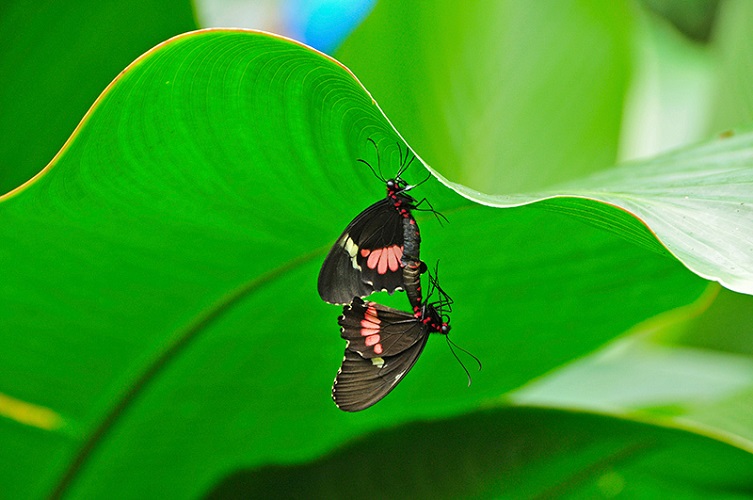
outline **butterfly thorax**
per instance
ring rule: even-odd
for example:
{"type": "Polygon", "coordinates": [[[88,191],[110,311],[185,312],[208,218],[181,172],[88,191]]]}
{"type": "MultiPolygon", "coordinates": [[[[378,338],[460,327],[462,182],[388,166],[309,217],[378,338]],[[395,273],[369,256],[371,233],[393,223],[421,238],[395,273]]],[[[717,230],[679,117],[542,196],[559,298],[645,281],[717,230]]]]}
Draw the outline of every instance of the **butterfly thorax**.
{"type": "Polygon", "coordinates": [[[427,326],[432,333],[439,333],[445,335],[449,334],[451,327],[449,324],[449,319],[445,320],[445,317],[439,309],[433,304],[427,304],[423,309],[420,321],[427,326]]]}
{"type": "Polygon", "coordinates": [[[406,193],[413,186],[409,186],[404,180],[397,178],[399,179],[390,179],[386,181],[387,195],[392,204],[405,219],[413,220],[410,210],[414,208],[415,200],[406,193]]]}

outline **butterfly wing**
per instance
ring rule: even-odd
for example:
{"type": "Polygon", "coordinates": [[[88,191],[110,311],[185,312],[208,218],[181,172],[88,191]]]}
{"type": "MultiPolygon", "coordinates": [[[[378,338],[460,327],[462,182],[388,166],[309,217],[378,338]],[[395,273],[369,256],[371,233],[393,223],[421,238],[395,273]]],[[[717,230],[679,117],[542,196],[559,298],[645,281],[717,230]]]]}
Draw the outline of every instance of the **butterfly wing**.
{"type": "Polygon", "coordinates": [[[394,356],[367,359],[362,357],[357,353],[346,348],[342,365],[336,377],[332,390],[332,396],[338,408],[344,411],[353,412],[366,409],[378,402],[390,392],[413,366],[424,348],[428,335],[423,339],[399,354],[394,356]]]}
{"type": "Polygon", "coordinates": [[[410,314],[372,302],[365,302],[359,298],[354,298],[352,304],[344,307],[343,314],[338,321],[341,326],[341,336],[348,341],[342,365],[335,380],[332,391],[333,398],[337,406],[344,411],[360,411],[373,405],[389,393],[413,366],[424,348],[428,337],[428,330],[426,326],[410,314]]]}
{"type": "Polygon", "coordinates": [[[389,199],[383,199],[367,208],[350,223],[327,255],[320,271],[318,282],[318,289],[320,296],[324,301],[335,304],[347,304],[355,297],[365,297],[376,291],[385,290],[390,293],[402,288],[402,263],[404,231],[403,224],[405,219],[395,208],[389,199]]]}
{"type": "Polygon", "coordinates": [[[379,357],[396,356],[414,345],[426,337],[428,333],[427,328],[416,318],[412,314],[390,308],[374,302],[365,302],[356,296],[350,305],[343,306],[343,315],[337,320],[341,327],[341,337],[348,341],[347,349],[358,353],[361,357],[369,359],[379,357]]]}

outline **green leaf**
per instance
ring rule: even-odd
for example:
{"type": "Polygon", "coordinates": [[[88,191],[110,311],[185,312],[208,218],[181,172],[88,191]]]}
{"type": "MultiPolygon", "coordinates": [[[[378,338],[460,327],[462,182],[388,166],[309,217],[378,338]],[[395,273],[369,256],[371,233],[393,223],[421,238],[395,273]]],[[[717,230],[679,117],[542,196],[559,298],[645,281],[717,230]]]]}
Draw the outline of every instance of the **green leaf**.
{"type": "Polygon", "coordinates": [[[0,193],[7,193],[40,171],[63,145],[94,100],[128,63],[154,45],[172,36],[195,28],[190,2],[183,0],[158,1],[150,0],[97,2],[93,1],[56,1],[30,2],[15,0],[4,0],[0,10],[0,73],[4,77],[0,90],[0,193]]]}
{"type": "MultiPolygon", "coordinates": [[[[355,160],[375,154],[367,138],[378,141],[386,169],[397,164],[399,136],[355,77],[335,61],[290,41],[259,33],[213,30],[180,36],[148,53],[130,66],[98,101],[56,160],[34,181],[0,199],[0,267],[7,270],[0,284],[0,340],[0,415],[0,468],[8,496],[43,496],[55,491],[86,497],[107,496],[114,484],[126,496],[198,496],[234,467],[309,460],[364,432],[419,419],[432,419],[472,411],[529,380],[590,351],[644,319],[695,300],[708,285],[677,262],[566,216],[530,207],[501,211],[469,202],[432,178],[415,190],[451,220],[444,228],[422,213],[423,259],[440,262],[442,284],[455,300],[453,339],[480,356],[486,365],[470,390],[460,369],[442,342],[431,341],[418,366],[391,396],[363,415],[342,415],[329,400],[329,388],[344,349],[335,324],[339,308],[322,303],[314,292],[317,271],[323,256],[348,221],[385,192],[369,170],[355,160]]],[[[405,175],[413,183],[425,178],[418,163],[405,175]]]]}
{"type": "Polygon", "coordinates": [[[753,360],[750,347],[753,340],[751,324],[751,304],[753,297],[722,290],[718,293],[714,290],[684,312],[672,311],[637,327],[632,335],[614,342],[585,358],[559,369],[513,393],[510,397],[513,402],[560,408],[575,408],[607,413],[666,426],[679,427],[731,443],[753,453],[753,428],[750,417],[750,408],[753,401],[753,360]]]}
{"type": "Polygon", "coordinates": [[[374,96],[400,132],[422,157],[448,178],[488,193],[501,193],[525,191],[579,177],[615,162],[622,113],[622,104],[631,74],[631,41],[634,12],[625,2],[573,1],[546,2],[546,9],[532,2],[485,2],[483,7],[471,8],[462,2],[435,2],[430,10],[416,2],[378,2],[372,13],[336,53],[337,58],[349,66],[374,96]]]}
{"type": "Polygon", "coordinates": [[[513,408],[475,413],[461,418],[417,423],[373,434],[315,462],[295,467],[273,466],[233,473],[215,487],[209,499],[267,497],[271,492],[280,497],[352,498],[354,494],[384,498],[610,498],[739,498],[753,488],[753,456],[732,446],[693,434],[600,416],[529,408],[513,408]]]}
{"type": "Polygon", "coordinates": [[[664,17],[667,21],[672,23],[677,30],[686,36],[698,42],[708,41],[712,30],[719,4],[719,0],[642,0],[642,4],[651,10],[664,17]]]}
{"type": "Polygon", "coordinates": [[[714,47],[718,59],[714,94],[715,98],[713,109],[715,113],[712,130],[722,130],[750,123],[753,119],[753,41],[749,35],[749,28],[753,20],[753,4],[744,0],[731,0],[721,3],[717,29],[714,38],[714,47]]]}
{"type": "Polygon", "coordinates": [[[716,72],[718,64],[715,54],[706,46],[695,43],[684,37],[666,22],[653,15],[646,13],[638,17],[634,34],[634,68],[632,81],[626,99],[620,141],[620,160],[626,160],[651,157],[705,139],[709,133],[718,133],[716,129],[709,129],[709,119],[714,111],[716,72]]]}
{"type": "MultiPolygon", "coordinates": [[[[638,217],[677,258],[698,275],[716,281],[733,290],[753,294],[753,244],[749,236],[753,231],[753,131],[743,131],[736,135],[722,137],[714,141],[676,151],[651,159],[632,162],[544,192],[530,195],[489,196],[443,180],[446,184],[470,199],[493,206],[515,206],[543,199],[570,196],[603,202],[620,208],[638,217]]],[[[582,217],[603,218],[601,209],[588,201],[581,203],[582,217]]],[[[621,219],[617,217],[616,230],[620,230],[621,219]]]]}

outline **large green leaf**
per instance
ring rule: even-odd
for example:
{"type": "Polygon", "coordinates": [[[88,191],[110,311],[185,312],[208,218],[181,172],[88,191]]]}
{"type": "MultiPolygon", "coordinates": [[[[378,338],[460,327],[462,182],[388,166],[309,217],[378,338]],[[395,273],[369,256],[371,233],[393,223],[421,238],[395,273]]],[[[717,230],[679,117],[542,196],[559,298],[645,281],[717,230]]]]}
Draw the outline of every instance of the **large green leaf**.
{"type": "MultiPolygon", "coordinates": [[[[673,254],[689,268],[701,276],[716,281],[733,290],[753,294],[753,244],[749,236],[753,233],[753,131],[748,130],[694,147],[668,153],[656,158],[628,163],[552,189],[534,194],[495,196],[485,195],[448,181],[443,181],[468,198],[491,206],[510,207],[545,199],[576,197],[582,200],[578,205],[581,217],[603,221],[603,209],[591,200],[595,200],[618,207],[639,218],[673,254]]],[[[623,217],[613,216],[615,230],[620,231],[623,217]]],[[[574,201],[570,200],[568,210],[571,214],[574,201]]],[[[561,205],[556,200],[548,205],[561,205]]]]}
{"type": "Polygon", "coordinates": [[[696,498],[741,498],[753,492],[753,456],[730,445],[677,430],[658,428],[601,416],[523,408],[477,412],[461,418],[419,423],[373,434],[313,463],[292,467],[273,466],[234,473],[217,485],[209,498],[255,498],[273,496],[281,498],[351,498],[355,495],[378,498],[696,498]]]}
{"type": "Polygon", "coordinates": [[[634,12],[626,2],[572,1],[523,2],[517,1],[485,1],[470,8],[465,3],[448,1],[434,2],[431,9],[417,2],[380,1],[362,25],[345,42],[336,54],[364,83],[404,137],[432,165],[449,178],[488,193],[522,192],[578,177],[615,162],[624,99],[631,72],[631,40],[634,12]]]}
{"type": "MultiPolygon", "coordinates": [[[[429,263],[441,258],[442,283],[456,301],[453,337],[486,361],[471,390],[445,346],[432,341],[415,371],[390,397],[365,414],[341,415],[327,397],[344,346],[336,331],[338,308],[321,303],[314,290],[319,262],[348,220],[383,193],[384,188],[356,159],[375,154],[367,138],[378,141],[384,165],[396,165],[398,135],[354,77],[336,62],[297,44],[263,34],[219,30],[179,36],[139,59],[110,87],[44,174],[0,200],[0,266],[6,270],[0,286],[0,362],[0,415],[2,481],[10,495],[69,492],[88,497],[106,495],[115,484],[126,495],[197,495],[234,467],[308,459],[372,428],[470,411],[541,374],[591,350],[645,318],[697,299],[707,284],[673,260],[563,215],[528,207],[503,211],[471,203],[432,179],[416,190],[451,220],[443,229],[429,216],[422,217],[422,254],[429,263]]],[[[412,182],[425,177],[417,164],[406,175],[412,182]]]]}
{"type": "Polygon", "coordinates": [[[0,193],[6,193],[39,172],[62,146],[95,98],[124,67],[140,54],[169,37],[195,28],[190,2],[186,0],[155,1],[151,0],[97,2],[91,1],[44,0],[32,2],[20,0],[3,0],[0,10],[0,73],[3,77],[0,94],[0,193]]]}

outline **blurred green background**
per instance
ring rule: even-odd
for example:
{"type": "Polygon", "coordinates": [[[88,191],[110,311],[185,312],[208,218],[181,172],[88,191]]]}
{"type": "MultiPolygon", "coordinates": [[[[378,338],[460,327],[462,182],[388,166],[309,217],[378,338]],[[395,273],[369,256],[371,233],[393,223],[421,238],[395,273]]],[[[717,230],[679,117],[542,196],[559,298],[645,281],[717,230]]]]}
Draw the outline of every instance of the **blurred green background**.
{"type": "MultiPolygon", "coordinates": [[[[486,362],[470,391],[459,396],[461,372],[439,347],[428,351],[399,390],[367,414],[345,417],[329,406],[327,386],[314,395],[302,392],[333,374],[343,346],[333,323],[338,309],[308,302],[314,295],[300,291],[345,223],[380,192],[366,175],[342,206],[334,193],[322,209],[343,210],[331,221],[302,217],[318,194],[278,184],[318,172],[249,173],[247,193],[270,192],[259,209],[252,198],[200,204],[227,189],[222,168],[195,174],[200,182],[181,192],[181,169],[129,171],[120,151],[159,150],[173,140],[186,159],[222,165],[226,154],[240,165],[264,148],[224,143],[226,137],[253,139],[254,130],[185,128],[186,137],[206,134],[200,149],[183,136],[160,135],[172,118],[220,123],[225,112],[186,92],[186,102],[163,100],[165,122],[139,121],[137,101],[161,80],[145,78],[119,94],[114,90],[44,180],[4,202],[6,226],[0,261],[6,271],[0,308],[6,373],[0,379],[0,439],[6,442],[0,496],[201,496],[415,496],[744,497],[753,493],[753,336],[751,298],[699,280],[670,259],[535,206],[495,211],[474,206],[432,183],[426,194],[452,221],[444,233],[427,218],[424,255],[443,258],[443,282],[458,303],[459,341],[486,362]],[[196,320],[202,347],[173,360],[168,354],[185,339],[186,318],[201,318],[216,298],[232,295],[254,280],[273,283],[262,298],[209,327],[196,320]],[[98,278],[56,266],[104,233],[114,246],[90,247],[80,261],[95,268],[98,278]],[[94,216],[108,213],[125,226],[147,228],[128,244],[116,240],[120,228],[94,216]],[[131,203],[120,192],[158,200],[121,220],[118,209],[131,203]],[[77,164],[103,197],[84,215],[90,195],[78,186],[77,164]],[[270,218],[268,227],[249,216],[227,216],[227,233],[217,236],[213,221],[243,210],[270,218]],[[311,225],[295,234],[301,245],[273,234],[289,220],[311,225]],[[286,347],[290,337],[311,335],[322,352],[286,347]],[[218,262],[212,277],[192,279],[204,267],[193,253],[218,262]],[[186,253],[145,243],[173,236],[186,253]],[[282,328],[266,316],[306,317],[282,328]],[[140,384],[150,376],[165,381],[140,392],[140,384]],[[141,272],[154,289],[128,280],[141,272]],[[112,296],[97,290],[104,285],[122,288],[112,296]],[[282,266],[263,251],[278,248],[282,266]],[[166,219],[171,204],[184,216],[166,219]],[[121,182],[134,191],[108,189],[121,182]],[[276,269],[272,278],[257,269],[276,269]],[[122,146],[124,136],[138,145],[122,146]]],[[[352,70],[405,140],[423,160],[451,180],[489,194],[532,192],[602,170],[619,161],[645,158],[753,123],[753,4],[745,1],[480,2],[472,8],[447,2],[428,7],[412,2],[199,1],[48,2],[7,2],[0,6],[0,192],[7,193],[31,178],[56,156],[102,90],[133,60],[167,38],[198,28],[227,26],[268,30],[298,39],[332,55],[352,70]]],[[[347,177],[366,140],[360,130],[347,137],[334,155],[303,132],[312,157],[325,157],[347,177]]],[[[394,140],[375,117],[364,130],[394,140]]],[[[216,83],[218,72],[207,57],[205,79],[216,83]]],[[[161,60],[150,59],[132,70],[160,68],[161,60]]],[[[270,139],[269,150],[282,156],[285,143],[270,139]]],[[[301,154],[303,165],[321,164],[301,154]]],[[[169,146],[160,160],[170,165],[169,146]]]]}

